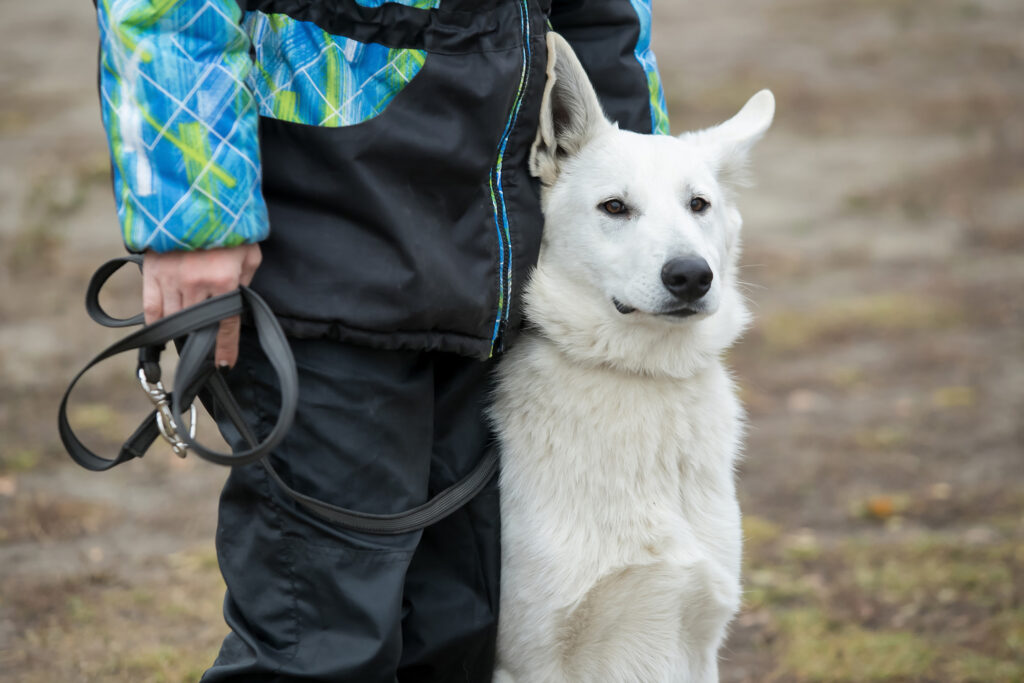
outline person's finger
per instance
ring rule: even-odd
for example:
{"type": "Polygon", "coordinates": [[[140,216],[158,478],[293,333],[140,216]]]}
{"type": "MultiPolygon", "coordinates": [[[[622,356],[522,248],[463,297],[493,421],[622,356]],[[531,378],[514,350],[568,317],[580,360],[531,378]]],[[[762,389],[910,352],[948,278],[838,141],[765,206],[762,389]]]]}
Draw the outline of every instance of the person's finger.
{"type": "Polygon", "coordinates": [[[247,286],[251,284],[256,271],[260,265],[262,260],[262,256],[259,244],[253,244],[246,247],[246,254],[242,264],[241,284],[247,286]]]}
{"type": "Polygon", "coordinates": [[[189,286],[183,288],[181,292],[181,305],[183,309],[201,302],[210,297],[210,293],[204,288],[196,286],[189,286]]]}
{"type": "Polygon", "coordinates": [[[163,295],[158,281],[154,276],[148,275],[144,270],[142,300],[143,298],[143,311],[146,324],[151,324],[162,317],[163,313],[163,295]]]}
{"type": "Polygon", "coordinates": [[[240,316],[236,316],[220,321],[215,351],[215,366],[220,367],[233,367],[237,360],[240,334],[240,316]]]}
{"type": "Polygon", "coordinates": [[[164,286],[162,289],[162,303],[163,309],[161,317],[169,316],[181,310],[182,308],[182,294],[180,288],[173,286],[164,286]]]}

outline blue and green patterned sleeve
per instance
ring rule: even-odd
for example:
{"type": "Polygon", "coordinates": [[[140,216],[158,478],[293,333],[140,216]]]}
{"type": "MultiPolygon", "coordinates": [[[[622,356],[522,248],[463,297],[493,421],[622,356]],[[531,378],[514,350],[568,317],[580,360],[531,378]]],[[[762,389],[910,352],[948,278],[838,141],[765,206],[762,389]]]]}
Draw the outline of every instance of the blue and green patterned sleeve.
{"type": "Polygon", "coordinates": [[[669,122],[665,98],[655,55],[651,47],[652,11],[652,0],[630,0],[640,25],[640,34],[634,49],[635,57],[642,67],[647,80],[652,129],[652,133],[659,134],[669,134],[669,122]]]}
{"type": "Polygon", "coordinates": [[[252,66],[247,35],[240,26],[242,13],[235,0],[97,0],[101,47],[100,80],[101,105],[111,153],[115,196],[125,244],[131,251],[153,250],[159,252],[213,248],[257,242],[268,235],[267,209],[261,194],[257,107],[245,83],[252,66]]]}

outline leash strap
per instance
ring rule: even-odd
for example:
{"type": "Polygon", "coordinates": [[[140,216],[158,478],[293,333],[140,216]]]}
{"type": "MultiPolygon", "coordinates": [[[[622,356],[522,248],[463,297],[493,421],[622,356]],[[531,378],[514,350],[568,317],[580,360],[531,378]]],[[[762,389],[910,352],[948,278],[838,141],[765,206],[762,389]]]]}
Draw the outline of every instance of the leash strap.
{"type": "MultiPolygon", "coordinates": [[[[298,401],[298,381],[295,363],[286,337],[268,305],[252,290],[244,286],[233,292],[215,297],[145,326],[103,350],[74,377],[61,400],[58,415],[58,430],[65,448],[74,461],[90,471],[104,471],[135,458],[140,458],[161,434],[168,437],[168,426],[175,439],[174,450],[182,456],[189,450],[214,464],[237,467],[259,461],[279,488],[309,512],[332,524],[353,531],[391,536],[422,529],[452,514],[479,493],[499,469],[496,449],[492,447],[466,477],[415,508],[396,514],[370,514],[342,508],[302,494],[288,485],[273,468],[268,457],[291,427],[298,401]],[[114,459],[101,457],[87,448],[74,433],[67,416],[67,401],[76,384],[90,368],[111,357],[131,350],[139,350],[139,376],[157,406],[129,436],[114,459]],[[214,367],[212,358],[220,320],[249,312],[261,346],[277,376],[282,395],[275,425],[261,442],[247,423],[223,376],[214,367]],[[210,450],[195,440],[193,431],[178,430],[172,416],[184,415],[197,397],[210,409],[216,404],[243,436],[248,448],[229,454],[210,450]],[[173,340],[180,354],[174,380],[174,391],[164,394],[160,378],[159,354],[173,340]]],[[[109,278],[127,262],[142,267],[142,256],[130,255],[109,260],[94,273],[87,288],[86,311],[100,325],[117,328],[143,324],[143,314],[122,319],[109,315],[99,303],[99,293],[109,278]]]]}

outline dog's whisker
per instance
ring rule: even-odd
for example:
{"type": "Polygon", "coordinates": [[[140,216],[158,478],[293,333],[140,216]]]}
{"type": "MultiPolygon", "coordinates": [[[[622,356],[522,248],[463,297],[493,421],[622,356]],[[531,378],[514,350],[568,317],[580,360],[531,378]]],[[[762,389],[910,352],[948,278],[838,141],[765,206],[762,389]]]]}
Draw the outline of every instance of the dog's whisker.
{"type": "Polygon", "coordinates": [[[766,290],[769,288],[767,286],[759,283],[749,282],[750,281],[737,280],[736,282],[737,286],[744,289],[749,289],[766,290]]]}

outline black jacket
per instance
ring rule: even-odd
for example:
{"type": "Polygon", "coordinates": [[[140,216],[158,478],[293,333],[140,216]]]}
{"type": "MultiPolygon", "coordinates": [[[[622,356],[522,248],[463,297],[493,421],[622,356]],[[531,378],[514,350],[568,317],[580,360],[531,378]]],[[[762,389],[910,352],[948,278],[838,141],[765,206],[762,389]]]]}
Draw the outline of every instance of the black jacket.
{"type": "Polygon", "coordinates": [[[544,85],[548,22],[573,45],[596,87],[609,117],[630,130],[668,132],[660,86],[651,50],[648,0],[481,0],[241,0],[195,0],[159,17],[150,3],[118,0],[122,9],[99,12],[104,52],[100,78],[122,224],[129,248],[184,249],[262,241],[263,261],[252,286],[268,300],[292,336],[333,338],[383,348],[434,349],[486,358],[503,350],[519,325],[522,286],[538,254],[542,224],[537,186],[526,168],[544,85]],[[125,107],[135,102],[153,109],[133,118],[125,107]],[[141,45],[157,45],[139,60],[132,60],[141,45]],[[188,52],[189,64],[171,60],[175,51],[188,52]],[[155,167],[157,185],[145,175],[155,167]]]}

